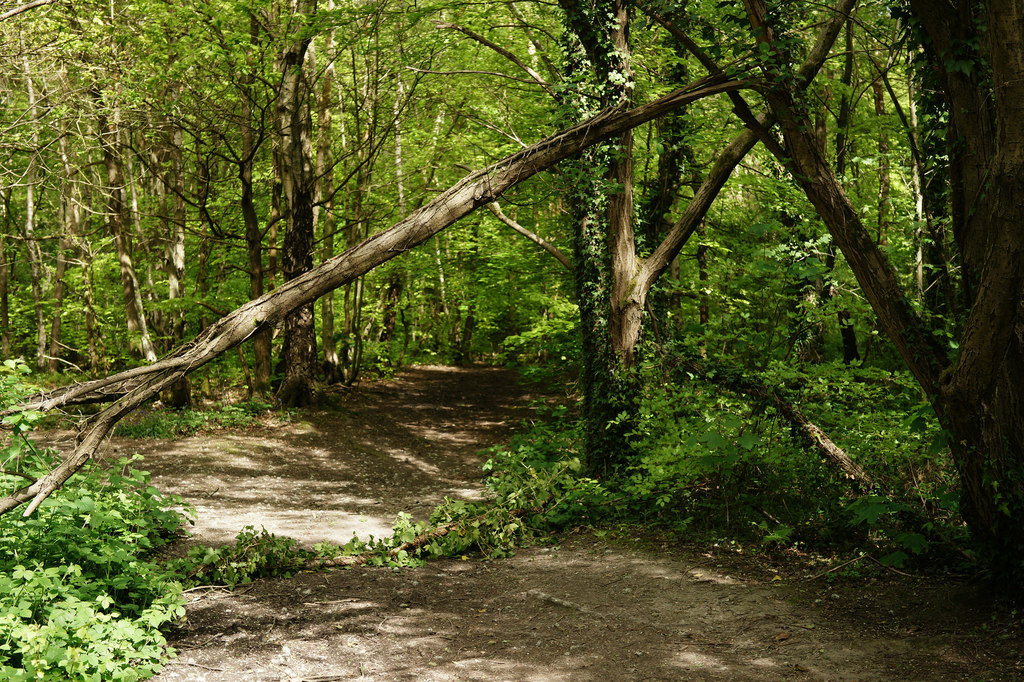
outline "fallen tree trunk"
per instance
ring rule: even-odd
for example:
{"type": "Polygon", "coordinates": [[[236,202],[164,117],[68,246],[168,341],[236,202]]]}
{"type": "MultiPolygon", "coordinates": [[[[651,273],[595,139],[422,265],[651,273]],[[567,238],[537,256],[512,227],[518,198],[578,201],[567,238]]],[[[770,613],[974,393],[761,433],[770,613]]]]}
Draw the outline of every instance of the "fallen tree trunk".
{"type": "Polygon", "coordinates": [[[202,334],[155,363],[96,380],[41,394],[27,400],[15,411],[50,410],[70,405],[114,401],[112,405],[82,423],[74,450],[47,475],[0,500],[0,515],[30,501],[23,515],[31,515],[42,501],[60,487],[93,456],[118,420],[201,366],[264,330],[277,325],[288,314],[420,244],[528,178],[585,149],[702,98],[743,88],[745,82],[718,75],[708,77],[635,109],[613,107],[588,120],[553,135],[466,177],[400,222],[261,297],[248,302],[207,328],[202,334]]]}
{"type": "Polygon", "coordinates": [[[676,368],[699,377],[704,380],[732,391],[748,395],[759,400],[770,402],[780,417],[789,423],[800,435],[805,444],[815,449],[823,459],[833,465],[844,475],[864,490],[874,487],[876,482],[866,471],[850,458],[846,452],[832,441],[824,431],[814,424],[794,405],[776,390],[757,380],[728,369],[704,358],[675,358],[676,368]]]}

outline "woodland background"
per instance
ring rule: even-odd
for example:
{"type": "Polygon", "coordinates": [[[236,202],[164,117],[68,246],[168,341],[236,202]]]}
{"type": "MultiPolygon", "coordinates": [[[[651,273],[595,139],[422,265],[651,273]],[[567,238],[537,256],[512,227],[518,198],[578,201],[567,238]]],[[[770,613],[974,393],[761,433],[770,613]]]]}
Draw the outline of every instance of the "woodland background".
{"type": "MultiPolygon", "coordinates": [[[[549,522],[558,525],[618,512],[680,530],[724,533],[766,546],[873,552],[894,568],[987,564],[1000,576],[1018,575],[1024,543],[1013,516],[1024,500],[1020,424],[1021,266],[1013,189],[1021,155],[1012,105],[1024,30],[1012,3],[959,3],[947,11],[912,2],[774,3],[690,0],[674,3],[439,2],[85,2],[34,2],[2,15],[1,105],[0,332],[10,403],[26,394],[23,373],[58,397],[64,384],[149,366],[229,313],[420,210],[465,176],[591,116],[652,102],[696,81],[718,88],[496,195],[475,198],[481,209],[316,300],[290,306],[280,325],[256,323],[248,341],[160,390],[165,420],[186,419],[190,405],[238,394],[248,410],[322,404],[332,385],[389,375],[408,363],[504,363],[535,379],[568,386],[567,411],[510,450],[503,467],[554,471],[543,493],[571,498],[549,522]],[[957,117],[973,96],[973,129],[957,117]]],[[[41,490],[21,497],[23,446],[11,445],[3,477],[11,509],[41,490]]],[[[109,393],[65,402],[126,399],[130,386],[109,393]]],[[[33,421],[12,411],[6,421],[19,434],[33,421]]],[[[57,471],[60,459],[32,460],[37,472],[57,471]]]]}

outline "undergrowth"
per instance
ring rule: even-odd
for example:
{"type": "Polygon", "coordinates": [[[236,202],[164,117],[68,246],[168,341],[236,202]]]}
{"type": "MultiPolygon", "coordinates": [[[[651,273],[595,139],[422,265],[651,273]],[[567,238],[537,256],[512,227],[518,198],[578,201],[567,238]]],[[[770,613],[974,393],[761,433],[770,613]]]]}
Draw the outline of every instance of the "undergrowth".
{"type": "Polygon", "coordinates": [[[174,438],[192,435],[198,432],[222,428],[240,428],[252,425],[262,416],[269,412],[273,405],[256,400],[246,402],[226,405],[213,410],[180,409],[170,409],[158,406],[140,408],[120,421],[114,431],[114,435],[127,438],[174,438]]]}
{"type": "MultiPolygon", "coordinates": [[[[182,522],[179,498],[160,495],[128,459],[109,467],[91,466],[76,478],[76,488],[58,491],[30,518],[0,515],[0,679],[133,680],[153,675],[172,653],[159,629],[183,616],[183,588],[201,585],[235,585],[324,566],[368,565],[401,568],[442,557],[507,557],[516,547],[571,526],[613,527],[654,526],[694,537],[721,539],[770,552],[780,548],[871,555],[892,567],[920,565],[951,547],[962,553],[963,529],[951,491],[953,477],[942,455],[942,437],[905,376],[875,370],[814,368],[810,371],[770,370],[763,381],[784,391],[880,482],[874,490],[859,491],[824,463],[764,404],[753,403],[698,381],[664,381],[650,375],[632,440],[633,464],[618,476],[598,481],[586,476],[581,451],[581,428],[565,407],[537,406],[535,422],[505,445],[487,450],[485,499],[477,502],[446,499],[424,523],[400,513],[390,536],[304,550],[288,539],[246,527],[232,546],[191,548],[186,556],[160,563],[152,552],[172,538],[182,522]]],[[[39,416],[29,413],[5,418],[12,439],[0,453],[0,483],[5,494],[48,470],[55,454],[35,449],[25,437],[39,416]]],[[[138,435],[174,435],[209,422],[186,413],[163,412],[137,418],[138,435]],[[163,433],[149,427],[177,414],[163,433]]],[[[9,361],[0,369],[0,392],[12,400],[25,391],[20,382],[25,367],[9,361]]],[[[251,419],[251,409],[221,411],[226,421],[251,419]]]]}

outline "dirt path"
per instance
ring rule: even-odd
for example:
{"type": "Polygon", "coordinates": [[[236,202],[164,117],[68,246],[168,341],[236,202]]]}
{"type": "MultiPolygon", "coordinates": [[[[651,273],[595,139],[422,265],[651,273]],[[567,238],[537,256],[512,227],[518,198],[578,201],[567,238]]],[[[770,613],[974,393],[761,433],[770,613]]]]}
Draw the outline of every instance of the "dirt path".
{"type": "MultiPolygon", "coordinates": [[[[580,533],[561,539],[562,545],[524,549],[511,559],[483,563],[474,559],[432,562],[426,568],[405,570],[362,568],[301,574],[291,580],[265,580],[231,593],[216,589],[193,591],[186,624],[169,635],[180,656],[157,677],[156,681],[327,680],[537,680],[1024,680],[1020,631],[1011,619],[990,620],[990,606],[968,587],[897,577],[833,586],[824,579],[805,581],[804,569],[781,568],[783,574],[736,554],[712,548],[639,544],[580,533]]],[[[245,525],[262,526],[306,544],[386,532],[394,515],[403,509],[423,515],[444,496],[474,497],[480,490],[479,448],[502,441],[525,415],[528,398],[512,374],[498,370],[419,367],[391,382],[367,386],[347,397],[342,408],[243,433],[214,434],[168,442],[115,441],[115,449],[142,452],[159,488],[183,495],[200,510],[195,535],[203,542],[228,541],[245,525]]]]}

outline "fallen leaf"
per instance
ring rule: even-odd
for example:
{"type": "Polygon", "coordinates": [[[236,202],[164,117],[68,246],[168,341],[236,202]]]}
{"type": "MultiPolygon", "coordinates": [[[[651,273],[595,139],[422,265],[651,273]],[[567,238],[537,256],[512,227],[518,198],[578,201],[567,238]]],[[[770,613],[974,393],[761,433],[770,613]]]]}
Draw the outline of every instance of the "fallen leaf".
{"type": "Polygon", "coordinates": [[[790,638],[790,634],[786,632],[780,632],[774,637],[775,641],[782,641],[787,640],[790,638]]]}

